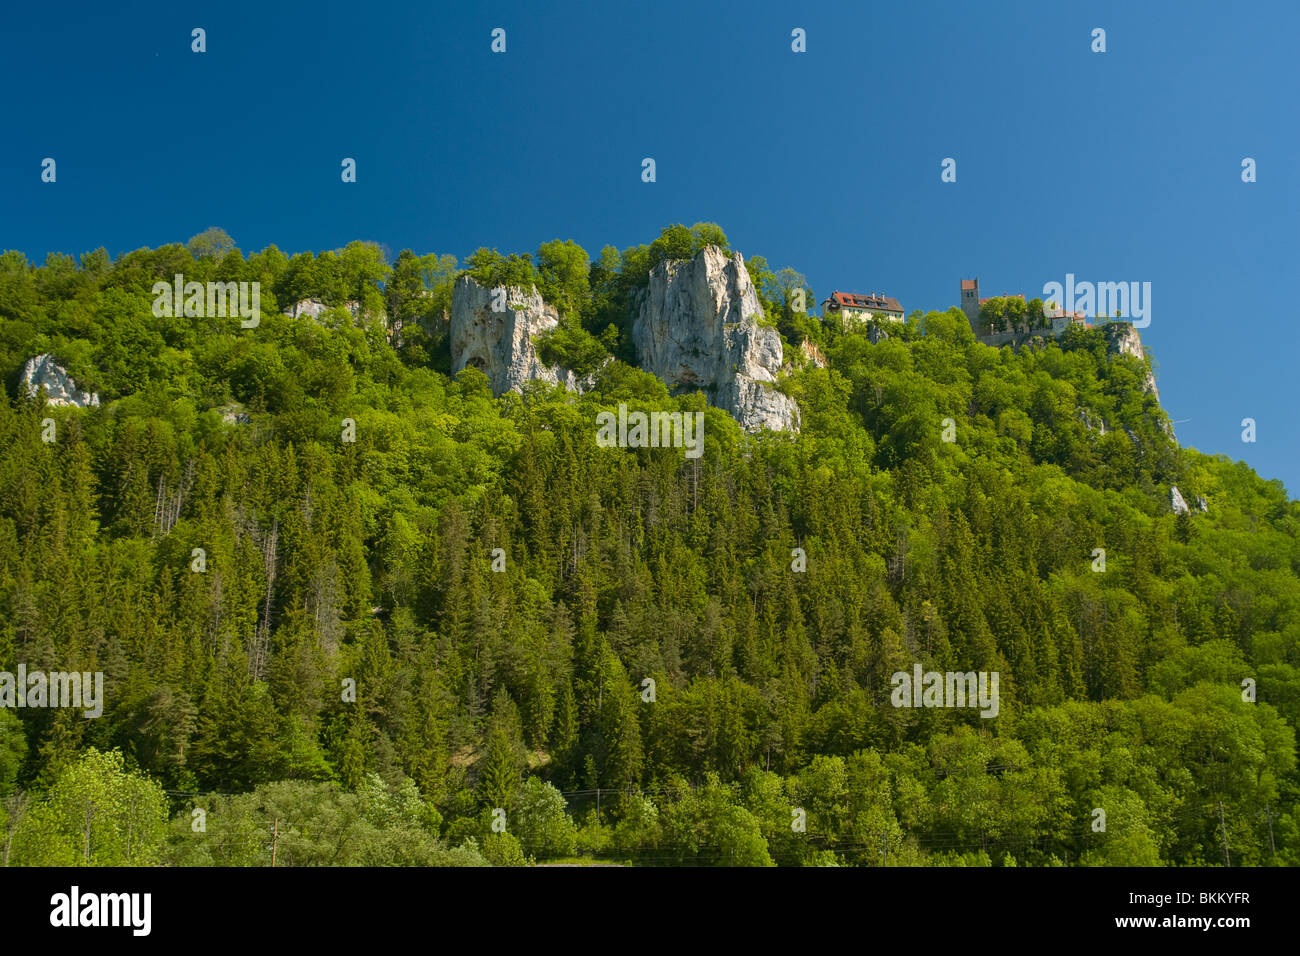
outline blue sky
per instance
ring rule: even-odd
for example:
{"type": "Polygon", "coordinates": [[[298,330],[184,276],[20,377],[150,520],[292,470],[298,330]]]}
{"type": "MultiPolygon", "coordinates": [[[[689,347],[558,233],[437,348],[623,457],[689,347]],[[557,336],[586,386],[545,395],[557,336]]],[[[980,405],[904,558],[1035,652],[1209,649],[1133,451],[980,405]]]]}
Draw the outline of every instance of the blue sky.
{"type": "Polygon", "coordinates": [[[820,300],[833,289],[889,293],[909,311],[956,305],[959,277],[980,276],[982,294],[1040,293],[1046,281],[1151,281],[1151,323],[1142,336],[1157,361],[1161,398],[1183,444],[1249,461],[1262,475],[1300,489],[1300,376],[1295,375],[1300,133],[1295,114],[1300,3],[783,2],[662,1],[650,3],[137,3],[10,6],[0,30],[0,79],[10,92],[0,109],[0,245],[34,257],[106,247],[111,254],[185,239],[211,225],[224,227],[247,253],[273,243],[287,252],[336,248],[355,238],[462,256],[481,245],[525,252],[552,238],[573,238],[590,251],[648,241],[668,222],[718,221],[737,249],[805,272],[820,300]],[[357,159],[357,183],[340,182],[341,158],[357,159]],[[207,53],[191,53],[191,28],[207,30],[207,53]],[[58,182],[40,182],[40,161],[56,158],[58,182]],[[943,158],[957,160],[957,183],[939,181],[943,158]],[[1258,182],[1241,182],[1242,158],[1256,159],[1258,182]],[[492,28],[506,29],[506,53],[490,52],[492,28]],[[641,182],[642,158],[656,159],[657,183],[641,182]],[[794,27],[807,31],[807,53],[790,51],[794,27]],[[1241,442],[1244,417],[1257,421],[1257,443],[1241,442]],[[1106,29],[1106,53],[1090,51],[1095,27],[1106,29]]]}

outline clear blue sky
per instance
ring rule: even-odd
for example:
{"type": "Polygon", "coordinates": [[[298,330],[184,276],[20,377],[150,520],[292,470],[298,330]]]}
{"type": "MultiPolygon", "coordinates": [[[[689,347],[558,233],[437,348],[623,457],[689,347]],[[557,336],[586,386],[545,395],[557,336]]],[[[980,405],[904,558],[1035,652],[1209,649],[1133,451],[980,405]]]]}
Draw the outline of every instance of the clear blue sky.
{"type": "Polygon", "coordinates": [[[1183,444],[1248,460],[1261,474],[1300,489],[1300,375],[1296,375],[1300,129],[1295,110],[1300,3],[817,2],[299,3],[9,4],[0,31],[0,79],[9,92],[0,111],[0,245],[42,260],[48,251],[125,250],[183,240],[211,225],[224,227],[247,253],[273,243],[287,252],[336,248],[355,238],[463,256],[480,245],[525,252],[552,238],[573,238],[590,251],[648,241],[670,222],[718,221],[738,249],[805,272],[820,299],[834,288],[892,294],[910,311],[956,305],[959,277],[980,276],[983,295],[1040,291],[1072,271],[1079,280],[1152,282],[1152,315],[1142,337],[1156,358],[1163,403],[1183,444]],[[341,158],[357,159],[358,183],[340,182],[341,158]],[[58,183],[40,183],[40,161],[56,158],[58,183]],[[206,28],[208,53],[190,52],[192,27],[206,28]],[[944,157],[957,159],[957,183],[939,182],[944,157]],[[1258,161],[1258,183],[1241,182],[1242,158],[1258,161]],[[807,53],[791,53],[792,28],[807,30],[807,53]],[[641,182],[641,159],[656,159],[658,182],[641,182]],[[1257,420],[1257,444],[1240,441],[1244,417],[1257,420]],[[507,30],[507,53],[490,52],[490,32],[507,30]],[[1094,27],[1106,29],[1107,52],[1090,52],[1094,27]]]}

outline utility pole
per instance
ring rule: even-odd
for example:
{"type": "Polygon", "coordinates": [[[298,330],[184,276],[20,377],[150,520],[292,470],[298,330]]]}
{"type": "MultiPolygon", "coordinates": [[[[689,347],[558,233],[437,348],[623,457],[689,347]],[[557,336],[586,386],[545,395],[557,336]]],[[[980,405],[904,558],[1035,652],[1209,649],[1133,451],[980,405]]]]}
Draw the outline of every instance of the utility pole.
{"type": "Polygon", "coordinates": [[[1272,827],[1272,820],[1277,817],[1277,814],[1272,812],[1270,807],[1266,807],[1259,815],[1264,818],[1267,822],[1270,841],[1270,847],[1271,853],[1275,858],[1276,852],[1272,827]]]}
{"type": "Polygon", "coordinates": [[[1225,861],[1225,866],[1231,867],[1227,837],[1223,806],[1222,801],[1218,801],[1218,807],[1220,815],[1224,857],[1225,861]]]}
{"type": "Polygon", "coordinates": [[[271,866],[275,868],[276,862],[276,858],[278,839],[278,817],[276,817],[273,822],[273,830],[272,857],[271,866]]]}

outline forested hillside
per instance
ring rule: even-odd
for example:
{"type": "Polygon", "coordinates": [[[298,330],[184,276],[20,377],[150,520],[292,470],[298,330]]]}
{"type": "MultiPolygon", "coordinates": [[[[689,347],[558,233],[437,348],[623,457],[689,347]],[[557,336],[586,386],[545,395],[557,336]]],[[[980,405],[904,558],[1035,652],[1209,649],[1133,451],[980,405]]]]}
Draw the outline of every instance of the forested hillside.
{"type": "Polygon", "coordinates": [[[495,399],[475,368],[451,378],[445,317],[460,264],[451,256],[385,256],[371,243],[289,258],[273,247],[246,258],[219,233],[111,260],[104,251],[32,264],[8,251],[0,265],[0,670],[103,671],[104,715],[66,708],[0,709],[0,830],[5,864],[270,864],[323,864],[505,864],[586,855],[634,863],[916,865],[1285,865],[1300,862],[1295,731],[1300,719],[1300,506],[1245,464],[1177,447],[1135,357],[1110,355],[1101,329],[1016,350],[978,345],[961,311],[918,313],[877,342],[795,310],[804,277],[746,258],[792,369],[779,385],[802,409],[800,433],[748,435],[698,393],[677,396],[633,365],[626,304],[653,264],[727,239],[704,224],[669,228],[653,243],[595,257],[567,241],[509,258],[481,249],[463,264],[480,282],[535,282],[563,319],[544,347],[596,379],[586,394],[541,386],[495,399]],[[597,447],[595,415],[618,406],[705,412],[704,452],[597,447]],[[152,284],[188,279],[261,282],[262,320],[154,317],[152,284]],[[1000,711],[892,706],[890,675],[924,669],[1000,673],[1000,711]],[[47,352],[102,403],[92,409],[44,407],[18,387],[25,361],[47,352]],[[332,307],[316,320],[279,314],[313,296],[332,307]],[[1209,508],[1174,516],[1169,486],[1209,508]],[[800,361],[805,338],[827,356],[827,368],[800,361]]]}

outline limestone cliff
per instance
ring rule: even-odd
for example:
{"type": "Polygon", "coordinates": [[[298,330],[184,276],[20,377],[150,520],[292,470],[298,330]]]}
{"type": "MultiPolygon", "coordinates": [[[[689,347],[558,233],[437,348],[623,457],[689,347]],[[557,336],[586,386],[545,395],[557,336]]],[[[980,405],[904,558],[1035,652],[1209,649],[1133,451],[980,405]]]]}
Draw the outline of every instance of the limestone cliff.
{"type": "Polygon", "coordinates": [[[650,273],[649,285],[634,301],[633,341],[639,365],[675,389],[703,388],[713,404],[732,414],[746,430],[798,430],[799,412],[796,403],[774,387],[782,362],[782,344],[776,328],[758,324],[761,308],[740,253],[725,254],[719,247],[709,245],[690,260],[661,261],[650,273]]]}
{"type": "MultiPolygon", "coordinates": [[[[1143,363],[1143,393],[1153,396],[1158,404],[1160,398],[1151,364],[1146,354],[1137,328],[1131,322],[1109,321],[1102,326],[1107,338],[1108,345],[1107,349],[1110,356],[1129,355],[1143,363]]],[[[1162,431],[1172,439],[1176,439],[1172,424],[1163,416],[1159,424],[1162,431]]]]}
{"type": "MultiPolygon", "coordinates": [[[[312,298],[299,301],[283,312],[283,314],[292,318],[305,318],[319,319],[322,314],[330,308],[322,300],[312,298]]],[[[359,314],[360,304],[354,300],[350,300],[342,305],[354,318],[359,314]]]]}
{"type": "Polygon", "coordinates": [[[43,386],[46,391],[49,405],[84,407],[98,406],[100,402],[97,394],[80,390],[64,368],[56,363],[51,355],[47,353],[30,358],[24,368],[20,387],[28,396],[35,397],[43,386]]]}
{"type": "Polygon", "coordinates": [[[581,385],[570,370],[544,364],[538,356],[535,338],[558,326],[559,318],[555,309],[544,302],[536,288],[486,289],[469,276],[461,276],[454,285],[450,321],[450,343],[453,373],[458,373],[470,364],[478,368],[489,378],[494,395],[520,389],[527,381],[542,381],[577,389],[581,385]]]}
{"type": "Polygon", "coordinates": [[[1159,402],[1159,396],[1153,372],[1144,350],[1138,330],[1132,323],[1111,321],[1102,326],[1108,338],[1108,353],[1112,355],[1131,355],[1145,364],[1145,372],[1143,384],[1145,394],[1152,394],[1159,402]]]}
{"type": "Polygon", "coordinates": [[[826,357],[816,344],[809,340],[804,340],[790,358],[783,365],[781,371],[787,374],[809,367],[820,369],[828,368],[829,363],[826,357]]]}

